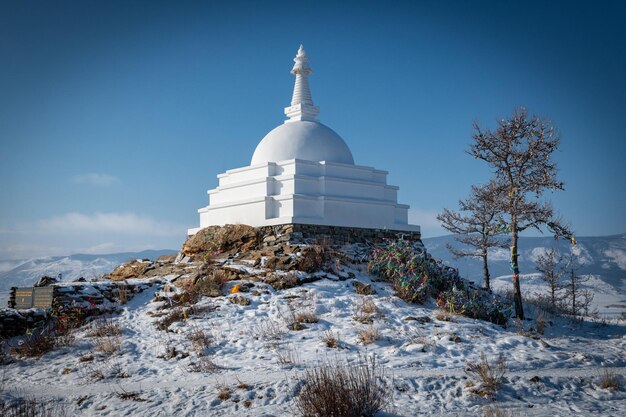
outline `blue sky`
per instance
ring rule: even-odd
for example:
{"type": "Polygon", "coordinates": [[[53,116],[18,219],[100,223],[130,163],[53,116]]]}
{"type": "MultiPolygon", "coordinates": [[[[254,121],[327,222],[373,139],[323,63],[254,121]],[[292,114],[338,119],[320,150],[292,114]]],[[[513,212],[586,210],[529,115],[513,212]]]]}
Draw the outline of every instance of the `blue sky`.
{"type": "Polygon", "coordinates": [[[248,165],[255,146],[267,132],[284,120],[283,109],[290,101],[294,77],[288,72],[300,42],[305,45],[314,73],[309,79],[315,104],[321,108],[320,120],[338,132],[351,147],[356,163],[390,171],[389,183],[400,186],[399,201],[412,205],[412,218],[423,226],[424,236],[443,234],[433,217],[445,207],[454,208],[472,185],[489,179],[488,167],[466,155],[473,121],[492,128],[497,118],[509,116],[518,105],[554,121],[562,136],[561,148],[555,156],[566,191],[548,196],[580,236],[616,234],[626,232],[626,47],[626,8],[623,2],[402,2],[173,2],[109,1],[41,2],[3,0],[0,9],[0,260],[76,252],[100,253],[151,248],[179,248],[187,228],[198,225],[197,209],[207,204],[206,190],[217,185],[216,175],[228,169],[248,165]]]}

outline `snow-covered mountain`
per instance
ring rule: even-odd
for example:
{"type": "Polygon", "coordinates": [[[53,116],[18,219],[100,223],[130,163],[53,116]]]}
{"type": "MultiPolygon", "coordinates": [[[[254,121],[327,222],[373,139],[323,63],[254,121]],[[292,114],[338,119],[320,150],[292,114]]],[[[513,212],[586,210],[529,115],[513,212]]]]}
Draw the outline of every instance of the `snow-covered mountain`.
{"type": "MultiPolygon", "coordinates": [[[[578,274],[591,276],[588,286],[594,288],[596,295],[596,305],[601,311],[606,311],[605,307],[609,305],[626,304],[626,245],[626,233],[612,236],[594,237],[583,237],[577,238],[577,243],[574,247],[569,241],[555,239],[549,236],[543,237],[521,237],[519,243],[519,265],[523,280],[522,285],[532,286],[535,290],[541,284],[536,273],[534,260],[547,249],[553,247],[564,253],[572,252],[576,256],[579,265],[578,274]]],[[[450,244],[457,248],[462,246],[455,240],[453,235],[429,238],[423,240],[428,251],[436,258],[441,259],[448,264],[459,269],[462,276],[477,283],[482,283],[482,263],[481,259],[467,258],[455,259],[445,245],[450,244]]],[[[495,249],[490,254],[489,262],[490,274],[494,281],[494,287],[509,285],[511,273],[509,249],[495,249]]]]}
{"type": "Polygon", "coordinates": [[[148,250],[140,252],[130,252],[100,255],[80,254],[65,256],[46,257],[23,261],[13,268],[0,273],[0,291],[6,291],[14,286],[31,286],[42,276],[46,275],[55,277],[61,274],[64,281],[72,280],[82,276],[88,279],[111,271],[117,266],[132,259],[143,258],[156,259],[159,255],[176,253],[176,250],[148,250]]]}

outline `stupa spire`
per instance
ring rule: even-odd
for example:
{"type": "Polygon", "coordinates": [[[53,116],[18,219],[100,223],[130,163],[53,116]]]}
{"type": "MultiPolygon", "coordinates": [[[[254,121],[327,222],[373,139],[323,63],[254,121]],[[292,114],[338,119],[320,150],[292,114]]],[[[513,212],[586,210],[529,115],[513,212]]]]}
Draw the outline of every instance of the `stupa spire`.
{"type": "Polygon", "coordinates": [[[284,122],[286,123],[296,121],[317,121],[316,117],[319,113],[319,108],[314,105],[312,99],[307,77],[312,73],[304,47],[301,44],[294,61],[294,65],[291,72],[296,77],[292,99],[291,106],[285,108],[285,115],[290,118],[284,122]]]}

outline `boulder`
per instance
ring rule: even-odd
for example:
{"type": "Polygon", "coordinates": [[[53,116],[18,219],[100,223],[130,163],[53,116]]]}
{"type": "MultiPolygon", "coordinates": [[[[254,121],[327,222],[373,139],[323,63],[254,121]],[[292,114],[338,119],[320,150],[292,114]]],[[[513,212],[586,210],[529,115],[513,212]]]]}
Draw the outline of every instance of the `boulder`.
{"type": "Polygon", "coordinates": [[[145,275],[147,271],[154,268],[154,264],[150,261],[134,260],[119,266],[110,274],[109,278],[114,281],[120,281],[125,280],[131,278],[136,278],[141,277],[145,275]]]}

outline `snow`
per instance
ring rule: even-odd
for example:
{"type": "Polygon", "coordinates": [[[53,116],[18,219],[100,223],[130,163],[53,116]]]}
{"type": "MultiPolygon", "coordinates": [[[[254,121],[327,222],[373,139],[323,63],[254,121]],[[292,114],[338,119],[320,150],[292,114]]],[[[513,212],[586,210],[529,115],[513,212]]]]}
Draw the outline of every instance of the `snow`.
{"type": "Polygon", "coordinates": [[[621,270],[626,270],[626,251],[619,249],[607,249],[604,253],[610,260],[610,261],[615,263],[621,270]]]}
{"type": "MultiPolygon", "coordinates": [[[[534,338],[520,334],[514,325],[505,328],[485,322],[459,317],[446,321],[438,320],[434,304],[410,305],[397,298],[387,284],[371,280],[362,264],[350,269],[362,283],[372,283],[377,295],[363,296],[355,294],[351,280],[339,281],[325,279],[277,292],[266,284],[254,282],[253,293],[226,294],[238,281],[230,282],[223,297],[202,299],[196,307],[203,312],[171,325],[168,332],[156,328],[164,301],[153,301],[157,286],[138,295],[125,305],[122,313],[112,319],[123,328],[120,351],[110,357],[94,351],[95,338],[87,337],[88,329],[80,330],[74,345],[53,351],[38,359],[21,359],[4,367],[6,393],[62,400],[71,416],[235,416],[289,416],[294,414],[294,401],[304,369],[328,359],[354,363],[361,358],[374,356],[384,370],[391,392],[389,406],[377,416],[450,415],[481,415],[483,407],[494,403],[469,392],[467,388],[466,363],[478,361],[482,352],[491,360],[501,353],[507,358],[506,381],[496,398],[498,407],[525,416],[565,415],[626,415],[626,392],[601,389],[596,385],[601,371],[610,367],[623,376],[626,371],[626,328],[624,322],[601,323],[577,322],[551,316],[544,335],[534,338]],[[383,337],[367,346],[359,341],[359,331],[368,326],[353,319],[367,298],[379,308],[372,323],[383,337]],[[286,329],[292,312],[313,312],[320,321],[306,324],[307,329],[296,331],[286,329]],[[193,348],[187,334],[198,329],[207,332],[212,341],[202,357],[193,348]],[[214,372],[192,372],[193,365],[209,359],[220,368],[214,372]],[[320,339],[329,330],[340,338],[339,348],[329,348],[320,339]],[[230,303],[229,298],[243,295],[252,301],[246,306],[230,303]],[[218,399],[219,386],[230,387],[231,399],[218,399]],[[166,360],[161,357],[173,346],[179,356],[166,360]],[[136,400],[119,398],[122,393],[137,393],[136,400]],[[90,362],[80,362],[79,357],[91,354],[96,358],[90,362]],[[92,378],[97,371],[106,378],[97,382],[92,378]],[[116,379],[121,370],[129,376],[116,379]],[[409,316],[429,319],[405,320],[409,316]],[[537,375],[540,382],[530,382],[537,375]]],[[[536,280],[529,275],[528,286],[536,280]]]]}

